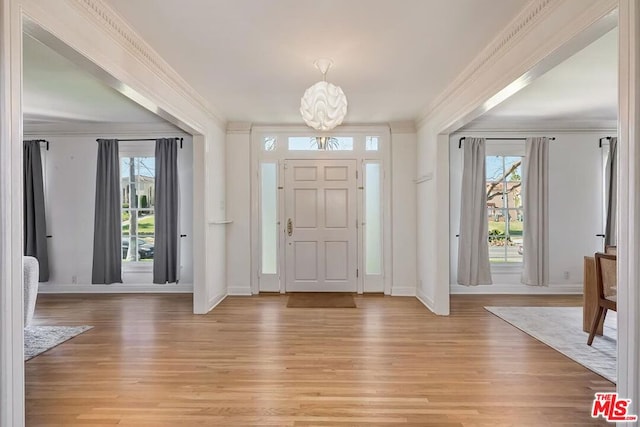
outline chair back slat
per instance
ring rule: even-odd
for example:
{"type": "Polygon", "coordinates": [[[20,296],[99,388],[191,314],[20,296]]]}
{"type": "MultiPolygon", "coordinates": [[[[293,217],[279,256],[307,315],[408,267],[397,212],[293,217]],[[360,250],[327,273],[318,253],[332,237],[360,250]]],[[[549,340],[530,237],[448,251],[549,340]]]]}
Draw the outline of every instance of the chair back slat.
{"type": "Polygon", "coordinates": [[[598,297],[605,299],[615,299],[617,296],[617,259],[616,255],[612,254],[597,253],[595,254],[598,297]]]}

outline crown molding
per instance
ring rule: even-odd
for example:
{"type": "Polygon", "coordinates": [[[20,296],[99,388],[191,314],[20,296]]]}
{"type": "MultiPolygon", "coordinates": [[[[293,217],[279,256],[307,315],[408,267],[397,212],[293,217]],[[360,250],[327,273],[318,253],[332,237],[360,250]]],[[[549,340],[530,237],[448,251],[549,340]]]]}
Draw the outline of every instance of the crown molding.
{"type": "Polygon", "coordinates": [[[55,123],[25,124],[23,132],[25,136],[78,136],[82,135],[99,136],[125,135],[130,136],[165,136],[169,134],[179,137],[191,136],[182,130],[169,123],[113,123],[55,123]]]}
{"type": "Polygon", "coordinates": [[[252,122],[228,122],[226,129],[227,134],[249,134],[252,129],[252,122]]]}
{"type": "Polygon", "coordinates": [[[381,133],[385,132],[389,132],[389,124],[382,124],[378,123],[372,124],[357,124],[353,123],[341,125],[331,130],[332,131],[322,132],[318,131],[305,125],[295,124],[288,125],[286,124],[272,124],[252,123],[252,131],[261,132],[271,132],[275,133],[280,132],[298,132],[302,135],[306,135],[311,134],[315,136],[323,135],[332,136],[338,136],[350,133],[358,133],[363,134],[375,132],[381,133]]]}
{"type": "Polygon", "coordinates": [[[484,109],[490,109],[489,102],[497,104],[538,77],[613,28],[617,22],[617,0],[594,0],[579,2],[571,2],[564,0],[533,0],[457,77],[415,121],[419,129],[427,125],[438,129],[459,126],[468,120],[462,116],[482,114],[484,109]]]}
{"type": "Polygon", "coordinates": [[[479,121],[462,128],[456,133],[477,132],[508,132],[512,133],[517,132],[569,132],[574,133],[589,132],[589,133],[601,131],[611,132],[617,129],[618,120],[584,120],[580,119],[572,120],[498,120],[485,122],[479,121]]]}
{"type": "Polygon", "coordinates": [[[416,133],[417,131],[414,121],[396,121],[394,122],[389,122],[389,126],[391,134],[416,133]]]}
{"type": "Polygon", "coordinates": [[[120,45],[133,54],[146,66],[165,81],[169,82],[175,89],[209,115],[212,120],[222,128],[226,127],[226,118],[192,87],[140,36],[136,32],[119,14],[101,0],[76,0],[71,2],[77,9],[107,31],[120,45]]]}
{"type": "Polygon", "coordinates": [[[472,77],[493,60],[497,57],[503,55],[506,51],[510,50],[517,41],[533,27],[545,16],[553,11],[559,4],[561,0],[535,0],[528,3],[525,7],[474,59],[454,80],[444,91],[440,93],[428,107],[420,114],[416,120],[417,127],[420,127],[422,123],[428,119],[432,112],[436,110],[468,82],[474,78],[472,77]]]}

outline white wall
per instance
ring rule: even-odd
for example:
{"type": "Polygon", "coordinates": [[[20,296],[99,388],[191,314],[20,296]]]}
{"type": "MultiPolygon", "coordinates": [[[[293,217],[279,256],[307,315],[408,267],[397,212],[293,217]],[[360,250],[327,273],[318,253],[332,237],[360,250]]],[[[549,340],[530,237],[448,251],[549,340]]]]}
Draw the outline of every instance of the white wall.
{"type": "MultiPolygon", "coordinates": [[[[49,151],[42,150],[45,173],[45,199],[47,219],[47,234],[52,236],[48,241],[50,264],[50,281],[40,285],[40,292],[97,292],[123,289],[117,285],[111,285],[109,289],[102,286],[91,285],[97,148],[96,134],[59,136],[46,136],[40,129],[37,138],[49,140],[49,151]]],[[[178,150],[179,185],[180,189],[179,232],[188,236],[180,239],[180,273],[179,290],[173,285],[152,285],[152,272],[128,272],[123,264],[123,285],[150,285],[154,291],[166,290],[191,292],[193,288],[193,146],[191,136],[184,135],[183,149],[178,150]]],[[[108,133],[105,137],[130,138],[140,138],[145,136],[108,133]]],[[[167,136],[181,136],[173,130],[167,136]]],[[[132,286],[131,290],[145,290],[139,286],[132,286]]]]}
{"type": "Polygon", "coordinates": [[[226,166],[229,174],[227,178],[227,211],[228,219],[234,221],[226,226],[227,238],[227,279],[228,293],[232,295],[251,295],[251,256],[252,252],[251,239],[251,176],[255,177],[251,172],[251,141],[250,126],[235,130],[228,130],[226,138],[226,166]]]}
{"type": "Polygon", "coordinates": [[[452,196],[450,200],[450,273],[451,293],[581,293],[583,278],[583,257],[602,249],[603,240],[595,235],[603,232],[602,209],[602,150],[598,145],[598,138],[612,134],[606,132],[580,132],[504,133],[475,132],[454,134],[450,139],[450,184],[452,196]],[[492,272],[493,285],[466,287],[457,284],[457,260],[459,223],[463,152],[458,146],[460,137],[473,136],[525,137],[552,134],[557,140],[550,142],[549,157],[550,164],[549,177],[550,186],[549,191],[549,287],[532,287],[521,284],[519,272],[492,272]]]}
{"type": "Polygon", "coordinates": [[[438,231],[438,188],[439,180],[437,176],[437,135],[426,127],[421,127],[418,131],[417,136],[416,177],[423,181],[416,185],[417,213],[417,297],[428,307],[438,314],[449,314],[448,297],[439,302],[438,296],[440,291],[438,285],[438,278],[439,274],[437,256],[439,251],[437,229],[438,231]]]}
{"type": "MultiPolygon", "coordinates": [[[[205,247],[204,253],[194,253],[194,261],[197,268],[198,257],[202,257],[206,268],[205,282],[207,287],[207,301],[206,306],[211,309],[221,302],[228,295],[227,282],[226,263],[228,258],[226,244],[226,234],[225,225],[218,224],[227,219],[226,208],[226,176],[227,172],[226,157],[225,132],[223,128],[217,126],[208,130],[208,134],[214,138],[207,138],[205,152],[207,153],[205,159],[199,159],[205,163],[206,177],[206,183],[204,187],[205,198],[207,198],[208,207],[206,211],[208,227],[206,232],[205,247]]],[[[198,247],[198,236],[194,234],[194,247],[198,247]]],[[[194,306],[200,305],[195,296],[194,288],[194,306]]],[[[198,164],[197,155],[194,159],[194,167],[198,164]]],[[[194,283],[198,283],[197,269],[194,283]]],[[[194,194],[198,194],[197,188],[194,184],[194,194]]],[[[197,145],[199,137],[194,137],[194,141],[197,145]]]]}
{"type": "Polygon", "coordinates": [[[393,273],[391,294],[416,296],[417,277],[416,252],[417,248],[416,229],[417,225],[416,210],[416,186],[415,182],[416,172],[416,156],[417,138],[415,129],[411,128],[395,127],[392,123],[391,130],[391,155],[392,159],[391,172],[392,247],[393,273]]]}
{"type": "MultiPolygon", "coordinates": [[[[385,256],[391,256],[391,295],[399,295],[412,296],[416,294],[416,195],[415,190],[416,164],[415,160],[417,139],[415,129],[412,123],[400,123],[391,125],[391,164],[387,166],[388,179],[390,179],[391,215],[390,250],[385,250],[385,256]]],[[[256,272],[251,269],[251,256],[259,240],[251,242],[251,179],[256,180],[257,172],[251,162],[251,126],[247,123],[229,123],[226,139],[226,158],[229,174],[227,178],[227,209],[228,219],[234,222],[227,225],[227,281],[229,294],[238,295],[246,295],[251,293],[251,278],[256,272]]]]}

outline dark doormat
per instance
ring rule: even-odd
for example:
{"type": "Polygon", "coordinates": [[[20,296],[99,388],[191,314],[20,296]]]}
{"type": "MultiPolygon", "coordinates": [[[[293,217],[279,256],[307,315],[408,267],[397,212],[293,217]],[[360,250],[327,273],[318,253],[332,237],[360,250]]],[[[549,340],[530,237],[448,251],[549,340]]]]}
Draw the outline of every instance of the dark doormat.
{"type": "Polygon", "coordinates": [[[315,293],[300,292],[289,294],[287,303],[287,307],[292,308],[357,308],[352,294],[348,293],[315,293]]]}

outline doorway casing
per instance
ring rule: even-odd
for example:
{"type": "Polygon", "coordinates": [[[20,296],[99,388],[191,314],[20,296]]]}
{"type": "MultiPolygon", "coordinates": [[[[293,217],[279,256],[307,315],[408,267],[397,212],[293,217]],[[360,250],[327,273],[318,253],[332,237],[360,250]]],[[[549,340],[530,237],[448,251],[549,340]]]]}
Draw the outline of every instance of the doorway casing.
{"type": "Polygon", "coordinates": [[[345,136],[354,138],[354,149],[346,151],[323,150],[295,151],[288,150],[287,143],[288,137],[313,137],[317,135],[310,128],[297,126],[254,126],[251,130],[251,245],[252,249],[251,264],[251,293],[256,294],[261,291],[285,292],[284,277],[280,273],[285,271],[285,228],[286,224],[284,198],[282,194],[284,187],[284,166],[286,161],[292,159],[314,159],[318,160],[345,159],[356,160],[358,175],[357,205],[359,230],[357,246],[358,250],[358,271],[364,273],[363,258],[364,249],[363,226],[363,185],[364,167],[369,162],[375,162],[380,164],[382,175],[382,275],[373,275],[359,274],[357,280],[357,292],[383,292],[387,295],[391,294],[392,262],[391,258],[392,238],[391,232],[390,179],[391,152],[389,126],[342,126],[323,136],[345,136]],[[261,274],[260,183],[260,171],[261,163],[276,163],[278,172],[278,269],[277,274],[267,275],[261,274]],[[379,149],[375,151],[365,150],[365,140],[366,136],[377,136],[379,140],[379,149]],[[264,150],[264,137],[275,137],[277,142],[274,150],[264,150]]]}
{"type": "Polygon", "coordinates": [[[22,255],[22,37],[25,30],[111,87],[194,136],[194,241],[194,313],[206,313],[226,296],[225,274],[225,231],[213,225],[214,220],[224,216],[225,184],[224,159],[225,121],[216,113],[142,39],[130,30],[127,24],[100,1],[84,0],[69,2],[43,2],[36,0],[0,0],[0,173],[0,427],[19,427],[24,425],[24,371],[23,346],[22,255]],[[204,254],[212,254],[206,262],[204,254]]]}

